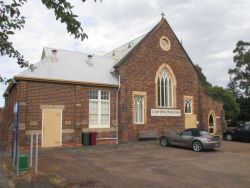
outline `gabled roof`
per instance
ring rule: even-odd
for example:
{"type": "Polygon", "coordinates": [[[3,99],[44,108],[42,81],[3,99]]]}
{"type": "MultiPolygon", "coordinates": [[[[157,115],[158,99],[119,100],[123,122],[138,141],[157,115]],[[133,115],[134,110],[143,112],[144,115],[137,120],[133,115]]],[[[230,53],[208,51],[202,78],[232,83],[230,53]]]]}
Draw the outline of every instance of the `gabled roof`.
{"type": "Polygon", "coordinates": [[[123,57],[131,51],[132,51],[135,46],[147,35],[145,34],[142,35],[131,41],[119,47],[104,55],[103,57],[106,57],[111,58],[115,60],[115,64],[119,62],[123,57]]]}
{"type": "Polygon", "coordinates": [[[112,58],[108,58],[100,56],[84,54],[84,53],[73,52],[65,50],[50,48],[44,48],[42,58],[37,64],[35,64],[36,70],[32,71],[28,69],[14,77],[17,78],[26,78],[56,80],[60,81],[61,80],[65,80],[75,82],[79,82],[94,83],[112,85],[118,85],[118,80],[111,73],[114,64],[114,60],[112,58]]]}
{"type": "MultiPolygon", "coordinates": [[[[117,62],[114,66],[114,68],[116,68],[124,62],[128,56],[130,56],[131,53],[140,46],[140,45],[153,31],[157,28],[165,21],[166,21],[165,18],[162,17],[161,21],[157,24],[147,33],[142,36],[141,37],[133,47],[133,48],[128,51],[126,52],[128,53],[124,53],[122,57],[117,62]]],[[[121,47],[123,47],[122,45],[121,47]]]]}
{"type": "Polygon", "coordinates": [[[80,82],[89,83],[93,83],[105,85],[118,85],[118,80],[112,73],[113,69],[120,61],[125,56],[147,35],[145,34],[137,38],[102,56],[92,55],[90,59],[87,54],[65,50],[46,47],[43,50],[41,58],[39,62],[34,65],[37,68],[33,71],[28,69],[22,72],[15,76],[16,79],[35,79],[44,80],[65,81],[80,82]]]}
{"type": "MultiPolygon", "coordinates": [[[[162,18],[160,22],[153,27],[148,33],[144,34],[133,40],[102,56],[92,55],[91,57],[87,54],[59,49],[45,47],[43,51],[41,59],[35,66],[36,68],[34,71],[26,70],[14,77],[16,79],[33,79],[42,80],[59,81],[76,82],[93,84],[106,85],[118,86],[118,80],[114,75],[113,77],[112,71],[123,63],[140,45],[149,35],[163,24],[167,24],[169,25],[165,18],[162,18]]],[[[170,26],[169,26],[174,36],[179,43],[184,52],[187,56],[193,66],[193,64],[191,60],[170,26]]],[[[13,86],[9,86],[6,91],[10,89],[13,86]]]]}

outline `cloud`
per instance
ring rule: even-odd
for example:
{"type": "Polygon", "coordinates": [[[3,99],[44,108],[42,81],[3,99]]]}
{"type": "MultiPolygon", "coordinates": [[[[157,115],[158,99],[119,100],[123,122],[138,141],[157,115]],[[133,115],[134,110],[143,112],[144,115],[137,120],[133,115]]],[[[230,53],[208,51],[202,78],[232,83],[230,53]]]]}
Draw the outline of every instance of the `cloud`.
{"type": "MultiPolygon", "coordinates": [[[[238,40],[249,41],[250,26],[249,22],[250,18],[250,2],[247,0],[237,0],[233,1],[221,0],[206,0],[202,1],[190,0],[180,0],[176,1],[168,0],[164,1],[160,0],[149,1],[141,0],[133,1],[135,0],[106,0],[94,2],[93,0],[89,0],[84,3],[80,1],[72,1],[75,13],[78,15],[85,32],[89,35],[89,39],[83,41],[75,40],[67,32],[65,25],[56,20],[53,12],[49,10],[38,0],[33,0],[26,3],[22,8],[22,12],[26,18],[25,28],[17,32],[11,39],[16,47],[23,53],[26,59],[33,63],[39,62],[41,56],[42,48],[46,46],[101,55],[149,31],[161,18],[160,13],[165,12],[168,21],[179,39],[182,40],[184,47],[195,64],[199,64],[207,77],[208,81],[214,84],[225,87],[229,81],[229,77],[227,73],[228,69],[233,67],[233,50],[238,40]]],[[[0,74],[9,78],[21,71],[15,63],[16,60],[0,57],[0,74]]],[[[0,86],[0,94],[4,92],[5,86],[0,86]]],[[[3,99],[0,98],[0,106],[3,106],[3,99]]]]}

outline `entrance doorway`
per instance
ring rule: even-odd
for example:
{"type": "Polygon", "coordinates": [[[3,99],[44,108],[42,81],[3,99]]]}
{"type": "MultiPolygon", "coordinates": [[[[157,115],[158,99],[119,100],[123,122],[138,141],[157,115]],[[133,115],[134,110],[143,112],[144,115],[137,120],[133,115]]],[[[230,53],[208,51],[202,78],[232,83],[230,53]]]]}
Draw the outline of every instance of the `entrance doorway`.
{"type": "Polygon", "coordinates": [[[57,147],[62,145],[62,110],[60,109],[43,109],[43,121],[42,126],[43,124],[42,135],[42,147],[57,147]]]}
{"type": "Polygon", "coordinates": [[[215,128],[216,124],[215,120],[216,122],[215,118],[215,114],[212,112],[209,113],[208,124],[208,132],[213,134],[214,132],[215,134],[215,128]]]}
{"type": "Polygon", "coordinates": [[[197,118],[196,114],[185,114],[185,129],[192,128],[197,128],[197,118]]]}

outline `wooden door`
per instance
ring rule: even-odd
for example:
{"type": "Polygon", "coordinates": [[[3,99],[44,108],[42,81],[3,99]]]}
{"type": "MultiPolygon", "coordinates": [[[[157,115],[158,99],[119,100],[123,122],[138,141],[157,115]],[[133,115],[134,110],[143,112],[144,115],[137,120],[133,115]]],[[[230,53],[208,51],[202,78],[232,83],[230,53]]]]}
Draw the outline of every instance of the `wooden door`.
{"type": "Polygon", "coordinates": [[[209,123],[208,128],[208,132],[212,134],[215,133],[215,129],[214,131],[215,125],[214,115],[212,112],[209,116],[209,123]]]}
{"type": "Polygon", "coordinates": [[[61,146],[62,142],[62,110],[60,109],[43,109],[43,128],[42,143],[42,147],[56,147],[61,146]]]}
{"type": "Polygon", "coordinates": [[[185,129],[192,128],[197,128],[197,119],[196,114],[185,114],[185,129]]]}

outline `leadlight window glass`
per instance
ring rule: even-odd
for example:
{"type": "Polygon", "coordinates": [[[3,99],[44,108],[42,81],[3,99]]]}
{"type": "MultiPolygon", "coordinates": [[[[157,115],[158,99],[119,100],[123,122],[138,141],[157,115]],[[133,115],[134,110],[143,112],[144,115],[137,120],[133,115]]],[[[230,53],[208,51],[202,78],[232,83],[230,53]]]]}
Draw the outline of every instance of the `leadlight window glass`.
{"type": "Polygon", "coordinates": [[[89,94],[89,99],[98,99],[98,91],[90,91],[89,94]]]}
{"type": "Polygon", "coordinates": [[[192,100],[190,99],[185,99],[184,102],[184,107],[185,113],[192,113],[192,100]]]}
{"type": "Polygon", "coordinates": [[[109,100],[109,92],[107,91],[101,91],[101,99],[105,100],[109,100]]]}
{"type": "Polygon", "coordinates": [[[171,76],[170,77],[169,73],[165,67],[160,73],[158,77],[158,106],[161,107],[169,107],[169,108],[173,107],[173,84],[171,76]]]}
{"type": "Polygon", "coordinates": [[[137,124],[143,124],[144,122],[144,97],[142,96],[135,96],[134,99],[134,123],[137,124]]]}

